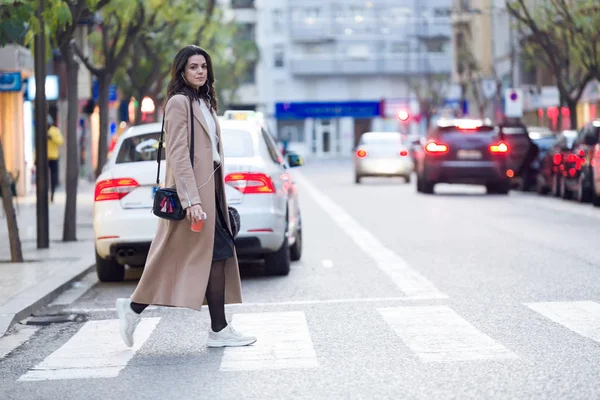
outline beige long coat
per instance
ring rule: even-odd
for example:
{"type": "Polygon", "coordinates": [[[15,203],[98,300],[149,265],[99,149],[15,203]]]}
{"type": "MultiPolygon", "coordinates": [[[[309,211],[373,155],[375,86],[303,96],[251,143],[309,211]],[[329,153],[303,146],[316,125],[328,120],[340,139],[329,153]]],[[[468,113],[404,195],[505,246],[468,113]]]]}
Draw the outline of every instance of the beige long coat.
{"type": "MultiPolygon", "coordinates": [[[[204,302],[210,272],[213,250],[216,211],[215,204],[215,184],[222,202],[221,210],[227,210],[224,188],[223,163],[211,179],[213,169],[212,145],[209,135],[208,125],[197,101],[193,103],[194,125],[194,166],[192,170],[189,152],[189,137],[191,133],[189,101],[185,95],[175,95],[168,101],[165,112],[166,160],[166,175],[165,186],[170,187],[175,186],[183,207],[188,207],[187,189],[192,204],[200,202],[207,215],[207,219],[201,232],[197,233],[190,231],[190,220],[174,221],[159,219],[156,235],[151,245],[143,274],[131,300],[138,303],[189,308],[199,310],[204,302]],[[208,181],[200,190],[196,189],[208,181]]],[[[240,277],[236,252],[233,256],[225,261],[225,303],[238,303],[242,302],[240,277]]],[[[217,129],[217,134],[221,143],[220,129],[216,114],[213,113],[217,129]]],[[[219,150],[222,162],[224,158],[221,144],[219,150]]],[[[228,226],[229,219],[225,218],[228,226]]]]}

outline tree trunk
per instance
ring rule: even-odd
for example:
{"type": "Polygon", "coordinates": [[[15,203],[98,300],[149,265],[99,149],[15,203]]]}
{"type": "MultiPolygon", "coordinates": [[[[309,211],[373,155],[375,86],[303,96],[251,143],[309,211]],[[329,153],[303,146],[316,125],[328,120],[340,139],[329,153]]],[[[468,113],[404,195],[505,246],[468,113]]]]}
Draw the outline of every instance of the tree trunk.
{"type": "Polygon", "coordinates": [[[571,129],[577,129],[577,101],[575,101],[571,99],[566,99],[566,103],[570,111],[570,117],[571,129]]]}
{"type": "Polygon", "coordinates": [[[41,30],[34,38],[35,73],[36,83],[35,114],[35,138],[36,160],[36,205],[37,227],[37,249],[49,248],[49,190],[48,155],[47,151],[48,135],[47,117],[48,113],[45,91],[46,69],[46,47],[45,24],[43,21],[41,10],[44,10],[44,1],[42,0],[36,15],[40,22],[41,30]]]}
{"type": "Polygon", "coordinates": [[[77,240],[76,234],[77,208],[77,197],[79,173],[79,144],[77,130],[78,114],[78,71],[79,65],[74,59],[74,55],[70,44],[66,43],[61,50],[64,59],[66,63],[67,87],[68,110],[67,113],[67,133],[66,137],[67,153],[66,197],[63,227],[63,241],[68,242],[77,240]]]}
{"type": "Polygon", "coordinates": [[[136,93],[134,97],[135,97],[137,101],[137,105],[135,108],[135,125],[140,125],[143,123],[142,120],[142,112],[141,108],[143,97],[144,97],[142,92],[137,92],[139,93],[136,93]]]}
{"type": "Polygon", "coordinates": [[[108,149],[108,132],[109,110],[109,87],[112,76],[105,72],[100,76],[98,76],[98,85],[99,91],[98,95],[99,117],[99,124],[98,157],[98,162],[96,170],[96,178],[100,175],[103,167],[107,159],[108,149]]]}
{"type": "Polygon", "coordinates": [[[9,237],[11,258],[11,263],[24,262],[23,257],[21,243],[16,215],[13,203],[13,198],[7,173],[2,144],[0,140],[0,188],[2,195],[3,206],[6,217],[9,237]]]}

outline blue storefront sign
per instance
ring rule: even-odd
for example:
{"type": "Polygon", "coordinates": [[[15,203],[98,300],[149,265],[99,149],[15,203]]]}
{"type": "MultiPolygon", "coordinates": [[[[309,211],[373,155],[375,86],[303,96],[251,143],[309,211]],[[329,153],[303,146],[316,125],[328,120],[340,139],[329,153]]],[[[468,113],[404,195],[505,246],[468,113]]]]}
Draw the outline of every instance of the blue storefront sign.
{"type": "Polygon", "coordinates": [[[20,91],[22,86],[21,72],[0,72],[0,92],[11,92],[20,91]]]}
{"type": "Polygon", "coordinates": [[[308,118],[338,118],[342,117],[367,118],[379,117],[381,114],[381,106],[379,101],[356,101],[354,102],[304,102],[276,103],[275,111],[276,119],[281,120],[302,120],[308,118]]]}
{"type": "MultiPolygon", "coordinates": [[[[117,93],[117,89],[116,85],[112,84],[109,87],[109,101],[117,101],[118,96],[117,93]]],[[[94,101],[97,101],[99,96],[99,85],[97,80],[94,80],[93,83],[92,91],[94,101]]]]}

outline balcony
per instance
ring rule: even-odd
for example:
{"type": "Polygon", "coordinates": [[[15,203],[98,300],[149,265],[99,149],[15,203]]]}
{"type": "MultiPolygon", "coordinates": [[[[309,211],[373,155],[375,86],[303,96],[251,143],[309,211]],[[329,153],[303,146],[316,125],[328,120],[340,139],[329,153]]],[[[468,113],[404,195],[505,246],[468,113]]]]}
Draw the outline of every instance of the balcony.
{"type": "Polygon", "coordinates": [[[448,54],[423,54],[408,55],[382,54],[360,59],[331,55],[300,55],[292,56],[290,63],[290,70],[292,75],[299,76],[357,75],[416,75],[428,73],[450,74],[452,70],[452,57],[448,54]]]}

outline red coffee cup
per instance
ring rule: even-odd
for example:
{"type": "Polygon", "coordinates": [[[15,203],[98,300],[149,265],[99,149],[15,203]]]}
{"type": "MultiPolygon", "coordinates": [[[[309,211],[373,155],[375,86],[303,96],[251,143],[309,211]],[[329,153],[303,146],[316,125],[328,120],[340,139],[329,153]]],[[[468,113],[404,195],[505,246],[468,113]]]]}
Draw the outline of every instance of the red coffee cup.
{"type": "Polygon", "coordinates": [[[191,230],[194,232],[201,232],[203,228],[204,222],[204,221],[206,218],[206,213],[202,213],[201,218],[201,219],[196,222],[192,222],[191,226],[191,230]]]}

